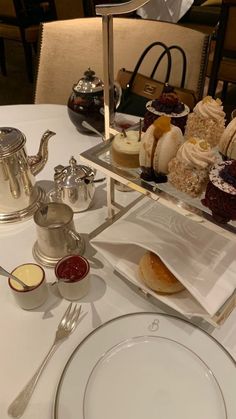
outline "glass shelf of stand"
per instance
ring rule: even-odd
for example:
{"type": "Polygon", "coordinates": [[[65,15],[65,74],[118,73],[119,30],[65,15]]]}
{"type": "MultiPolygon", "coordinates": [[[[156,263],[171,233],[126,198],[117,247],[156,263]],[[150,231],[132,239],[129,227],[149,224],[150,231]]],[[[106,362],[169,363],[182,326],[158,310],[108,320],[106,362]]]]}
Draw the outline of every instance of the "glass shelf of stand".
{"type": "Polygon", "coordinates": [[[137,192],[159,202],[187,217],[191,217],[193,221],[204,224],[207,228],[212,229],[232,240],[236,240],[236,222],[232,221],[225,224],[217,223],[212,216],[210,210],[201,204],[201,198],[193,198],[184,193],[179,191],[168,182],[164,183],[157,183],[143,180],[140,176],[141,172],[141,168],[133,169],[129,169],[118,167],[112,162],[111,149],[112,139],[99,144],[87,150],[80,155],[82,161],[92,166],[104,174],[137,192]]]}

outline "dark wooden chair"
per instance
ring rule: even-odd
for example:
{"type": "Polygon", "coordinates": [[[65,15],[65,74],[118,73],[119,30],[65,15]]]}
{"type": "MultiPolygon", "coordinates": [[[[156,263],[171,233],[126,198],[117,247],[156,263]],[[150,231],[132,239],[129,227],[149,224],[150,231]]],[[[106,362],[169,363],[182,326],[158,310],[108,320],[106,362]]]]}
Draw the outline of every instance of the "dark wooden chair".
{"type": "Polygon", "coordinates": [[[3,75],[7,75],[7,69],[4,40],[16,41],[22,43],[24,51],[27,72],[29,80],[33,82],[33,50],[36,50],[37,43],[38,39],[40,22],[52,20],[56,20],[56,11],[54,3],[54,0],[39,0],[35,1],[31,0],[1,0],[0,3],[0,69],[3,75]]]}
{"type": "Polygon", "coordinates": [[[236,83],[236,11],[236,0],[222,0],[221,12],[219,22],[218,30],[216,38],[216,42],[214,51],[212,55],[209,59],[207,73],[210,79],[209,82],[208,95],[215,96],[217,85],[219,80],[223,82],[222,99],[225,99],[227,92],[228,83],[236,83]]]}
{"type": "MultiPolygon", "coordinates": [[[[96,12],[95,9],[97,5],[106,4],[106,3],[109,4],[115,3],[115,4],[124,2],[124,0],[101,0],[83,0],[84,16],[87,17],[94,17],[96,16],[96,12]]],[[[137,17],[135,12],[133,12],[125,15],[126,19],[128,17],[137,17]]],[[[122,15],[120,16],[123,17],[125,16],[123,15],[122,15]]]]}
{"type": "Polygon", "coordinates": [[[88,4],[89,2],[88,0],[82,1],[84,0],[54,0],[56,11],[58,21],[59,20],[64,20],[84,17],[84,4],[88,4]]]}

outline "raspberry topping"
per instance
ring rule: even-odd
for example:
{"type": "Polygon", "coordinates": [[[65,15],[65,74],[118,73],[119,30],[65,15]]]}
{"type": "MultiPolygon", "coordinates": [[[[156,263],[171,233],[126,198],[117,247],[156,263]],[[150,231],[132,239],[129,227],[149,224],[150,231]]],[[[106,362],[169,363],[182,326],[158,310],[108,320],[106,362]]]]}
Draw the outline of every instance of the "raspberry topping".
{"type": "Polygon", "coordinates": [[[174,113],[179,114],[184,110],[184,105],[179,99],[173,87],[169,86],[170,85],[165,85],[163,89],[162,93],[159,98],[154,100],[152,104],[152,105],[158,112],[162,112],[168,114],[174,113]]]}

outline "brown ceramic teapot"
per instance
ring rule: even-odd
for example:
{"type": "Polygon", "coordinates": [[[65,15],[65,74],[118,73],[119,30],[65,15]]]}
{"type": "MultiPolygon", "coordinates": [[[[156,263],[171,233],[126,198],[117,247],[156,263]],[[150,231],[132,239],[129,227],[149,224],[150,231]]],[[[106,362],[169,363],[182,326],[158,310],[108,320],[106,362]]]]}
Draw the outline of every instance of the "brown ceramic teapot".
{"type": "MultiPolygon", "coordinates": [[[[82,124],[84,120],[101,133],[104,132],[104,85],[101,79],[97,77],[94,71],[89,68],[84,73],[84,75],[74,86],[71,94],[68,100],[68,113],[72,122],[81,133],[88,134],[93,134],[82,124]]],[[[115,82],[115,98],[116,108],[119,106],[122,92],[121,88],[118,83],[115,82]]]]}

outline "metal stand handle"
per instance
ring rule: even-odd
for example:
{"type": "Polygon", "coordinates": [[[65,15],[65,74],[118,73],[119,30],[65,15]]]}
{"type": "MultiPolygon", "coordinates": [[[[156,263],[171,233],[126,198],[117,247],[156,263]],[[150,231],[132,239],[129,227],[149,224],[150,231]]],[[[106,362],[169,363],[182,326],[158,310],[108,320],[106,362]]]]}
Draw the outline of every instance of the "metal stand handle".
{"type": "Polygon", "coordinates": [[[114,102],[114,64],[113,41],[113,15],[122,14],[128,13],[136,10],[140,7],[147,3],[149,0],[133,0],[128,2],[119,4],[107,5],[106,4],[102,5],[96,6],[96,14],[102,16],[103,42],[103,65],[104,93],[104,108],[105,130],[105,140],[109,140],[110,136],[110,126],[114,121],[114,108],[115,110],[114,102]]]}

